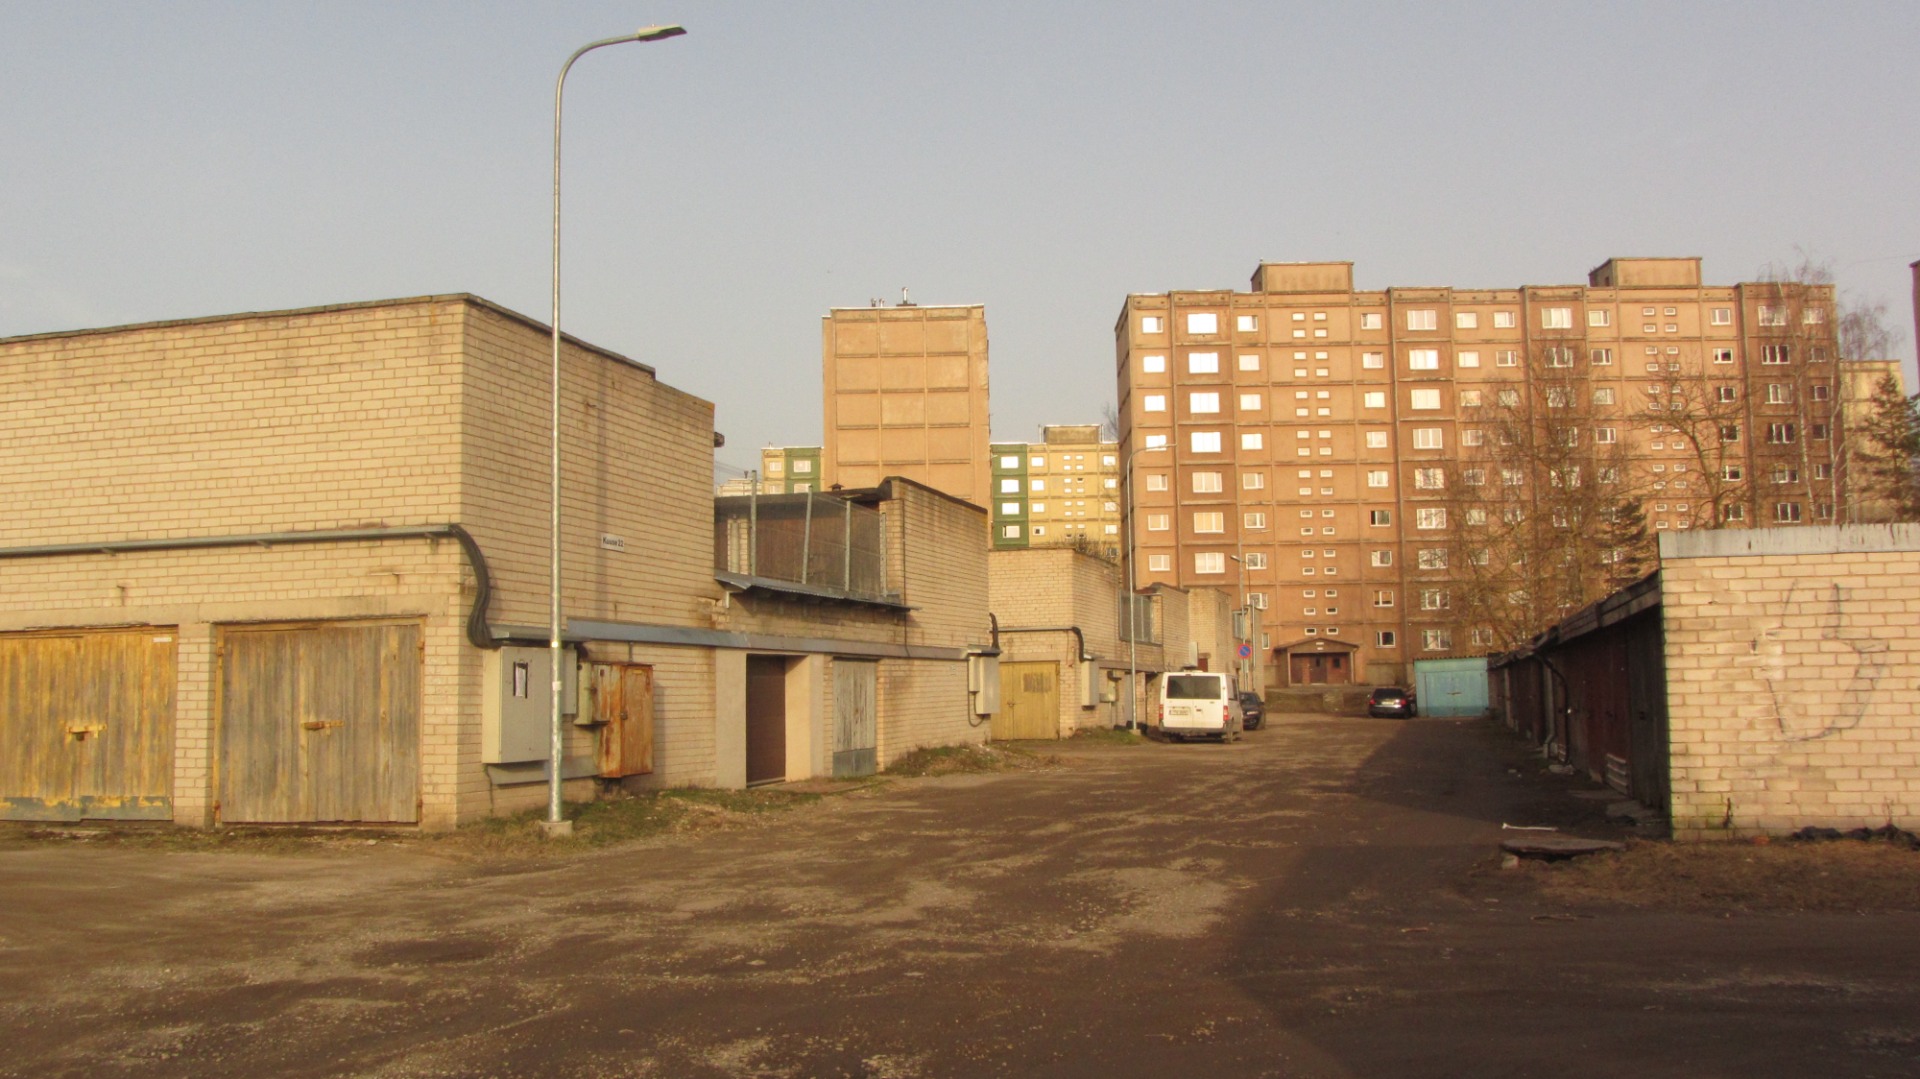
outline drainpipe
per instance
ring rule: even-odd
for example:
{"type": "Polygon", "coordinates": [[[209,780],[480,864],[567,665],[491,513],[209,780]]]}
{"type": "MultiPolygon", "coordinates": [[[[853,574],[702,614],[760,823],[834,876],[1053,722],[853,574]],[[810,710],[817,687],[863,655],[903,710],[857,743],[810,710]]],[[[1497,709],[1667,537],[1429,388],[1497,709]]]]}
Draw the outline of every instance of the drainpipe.
{"type": "Polygon", "coordinates": [[[373,542],[396,539],[456,539],[476,580],[475,598],[465,624],[468,642],[481,649],[496,649],[506,642],[493,639],[486,616],[491,594],[491,580],[485,556],[469,532],[457,522],[437,525],[283,532],[165,539],[125,540],[0,548],[0,559],[46,558],[90,554],[113,554],[141,552],[326,543],[373,542]]]}

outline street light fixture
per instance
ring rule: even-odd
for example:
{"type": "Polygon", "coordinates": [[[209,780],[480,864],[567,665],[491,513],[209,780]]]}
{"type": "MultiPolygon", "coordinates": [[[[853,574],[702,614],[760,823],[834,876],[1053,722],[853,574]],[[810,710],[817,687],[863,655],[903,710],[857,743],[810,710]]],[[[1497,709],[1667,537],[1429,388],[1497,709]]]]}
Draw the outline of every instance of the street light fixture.
{"type": "Polygon", "coordinates": [[[1137,716],[1138,697],[1137,680],[1137,590],[1135,564],[1135,537],[1137,529],[1134,500],[1134,487],[1132,481],[1134,461],[1140,454],[1166,451],[1169,447],[1165,443],[1158,445],[1149,445],[1132,450],[1127,457],[1125,473],[1126,503],[1129,667],[1127,729],[1132,730],[1138,729],[1137,716]]]}
{"type": "Polygon", "coordinates": [[[576,50],[563,65],[556,82],[554,112],[552,220],[551,379],[550,453],[551,457],[550,580],[550,616],[549,651],[551,682],[549,785],[548,814],[545,825],[548,835],[569,835],[572,826],[562,816],[563,749],[562,700],[564,685],[562,666],[561,503],[561,124],[564,83],[571,66],[585,53],[606,46],[631,42],[649,42],[684,35],[687,31],[679,25],[646,26],[633,33],[592,42],[576,50]]]}

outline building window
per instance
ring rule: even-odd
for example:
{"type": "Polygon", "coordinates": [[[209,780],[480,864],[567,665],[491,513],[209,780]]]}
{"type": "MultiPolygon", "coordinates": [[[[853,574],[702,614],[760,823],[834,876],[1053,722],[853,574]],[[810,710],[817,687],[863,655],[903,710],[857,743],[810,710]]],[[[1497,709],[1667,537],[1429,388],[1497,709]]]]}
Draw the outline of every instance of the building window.
{"type": "Polygon", "coordinates": [[[1246,555],[1246,565],[1248,569],[1266,569],[1268,565],[1268,558],[1266,554],[1261,552],[1251,552],[1246,555]]]}
{"type": "Polygon", "coordinates": [[[1817,480],[1831,480],[1833,475],[1833,466],[1828,463],[1817,463],[1813,465],[1813,478],[1817,480]]]}
{"type": "Polygon", "coordinates": [[[1190,433],[1190,448],[1193,453],[1221,453],[1222,441],[1220,432],[1205,432],[1198,431],[1190,433]]]}
{"type": "Polygon", "coordinates": [[[1142,408],[1144,412],[1153,413],[1167,411],[1166,396],[1155,394],[1143,395],[1142,408]]]}
{"type": "Polygon", "coordinates": [[[1784,326],[1788,325],[1788,311],[1786,307],[1763,304],[1758,306],[1757,319],[1759,325],[1773,327],[1784,326]]]}
{"type": "Polygon", "coordinates": [[[1220,512],[1198,512],[1193,515],[1194,529],[1195,533],[1210,534],[1224,533],[1224,514],[1220,512]]]}
{"type": "Polygon", "coordinates": [[[1456,361],[1457,366],[1461,368],[1477,368],[1481,366],[1480,355],[1479,351],[1462,351],[1457,354],[1456,361]]]}
{"type": "Polygon", "coordinates": [[[1036,526],[1032,528],[1031,533],[1034,536],[1042,536],[1046,534],[1046,530],[1044,526],[1036,526]]]}
{"type": "Polygon", "coordinates": [[[1163,492],[1169,489],[1168,475],[1160,473],[1151,473],[1146,476],[1146,486],[1148,491],[1156,491],[1163,492]]]}
{"type": "Polygon", "coordinates": [[[1791,444],[1796,441],[1796,426],[1792,423],[1772,423],[1768,424],[1767,440],[1768,444],[1780,445],[1791,444]]]}
{"type": "Polygon", "coordinates": [[[1196,471],[1191,474],[1192,489],[1196,493],[1219,493],[1223,491],[1223,473],[1215,471],[1196,471]]]}
{"type": "Polygon", "coordinates": [[[1762,346],[1761,361],[1763,365],[1784,365],[1791,362],[1791,346],[1784,344],[1771,344],[1762,346]]]}
{"type": "Polygon", "coordinates": [[[1572,309],[1564,307],[1550,307],[1541,309],[1541,326],[1545,329],[1571,329],[1573,324],[1572,309]]]}
{"type": "Polygon", "coordinates": [[[1240,449],[1245,450],[1259,450],[1264,448],[1263,434],[1259,432],[1243,432],[1240,436],[1240,449]]]}
{"type": "Polygon", "coordinates": [[[1186,331],[1190,334],[1210,335],[1218,333],[1218,317],[1215,313],[1205,312],[1189,312],[1186,316],[1186,331]]]}
{"type": "Polygon", "coordinates": [[[1444,470],[1436,467],[1415,468],[1414,476],[1416,489],[1439,490],[1445,487],[1444,470]]]}
{"type": "Polygon", "coordinates": [[[1189,397],[1189,411],[1196,414],[1214,414],[1220,412],[1219,394],[1215,392],[1192,392],[1189,397]]]}
{"type": "Polygon", "coordinates": [[[1740,424],[1721,424],[1719,428],[1722,443],[1733,443],[1740,441],[1740,424]]]}
{"type": "Polygon", "coordinates": [[[1819,385],[1814,385],[1809,387],[1809,395],[1811,400],[1818,401],[1826,401],[1830,399],[1830,387],[1826,385],[1823,384],[1819,385]]]}
{"type": "Polygon", "coordinates": [[[1225,570],[1225,553],[1196,553],[1194,562],[1196,574],[1223,574],[1225,570]]]}
{"type": "Polygon", "coordinates": [[[1802,520],[1801,504],[1797,502],[1784,502],[1775,504],[1774,511],[1774,520],[1781,523],[1798,523],[1802,520]]]}
{"type": "Polygon", "coordinates": [[[1365,446],[1370,449],[1383,449],[1388,447],[1388,436],[1386,431],[1372,430],[1365,432],[1365,446]]]}
{"type": "Polygon", "coordinates": [[[1442,570],[1448,567],[1447,552],[1445,548],[1422,548],[1417,551],[1417,564],[1419,569],[1426,570],[1442,570]]]}
{"type": "Polygon", "coordinates": [[[1238,368],[1244,372],[1258,372],[1261,368],[1261,357],[1256,354],[1239,354],[1238,359],[1238,368]]]}
{"type": "Polygon", "coordinates": [[[1834,517],[1834,507],[1832,503],[1816,503],[1814,506],[1814,517],[1818,520],[1824,520],[1831,521],[1834,517]]]}
{"type": "Polygon", "coordinates": [[[1395,593],[1391,590],[1376,590],[1374,593],[1373,606],[1377,608],[1392,608],[1395,604],[1395,593]]]}
{"type": "MultiPolygon", "coordinates": [[[[1467,486],[1484,486],[1486,474],[1484,468],[1475,467],[1463,469],[1462,474],[1463,484],[1467,486]]],[[[1476,519],[1475,510],[1471,508],[1468,511],[1468,524],[1475,524],[1484,523],[1484,510],[1479,511],[1481,519],[1476,519]]]]}
{"type": "Polygon", "coordinates": [[[1409,368],[1413,370],[1439,370],[1439,351],[1435,349],[1410,349],[1409,354],[1409,368]]]}
{"type": "Polygon", "coordinates": [[[1589,308],[1588,313],[1588,323],[1590,327],[1606,327],[1611,324],[1610,310],[1589,308]]]}
{"type": "Polygon", "coordinates": [[[1392,565],[1392,550],[1375,550],[1370,553],[1370,565],[1376,567],[1386,567],[1392,565]]]}
{"type": "Polygon", "coordinates": [[[1421,599],[1420,606],[1422,611],[1444,610],[1450,608],[1450,596],[1446,589],[1421,589],[1420,594],[1421,599]]]}
{"type": "Polygon", "coordinates": [[[1391,526],[1391,511],[1383,509],[1369,510],[1369,523],[1373,526],[1391,526]]]}
{"type": "Polygon", "coordinates": [[[1214,374],[1219,372],[1218,353],[1188,353],[1188,370],[1190,374],[1214,374]]]}
{"type": "Polygon", "coordinates": [[[1021,507],[1019,502],[1004,502],[1000,504],[1000,511],[1003,516],[1017,516],[1020,512],[1021,507]]]}
{"type": "Polygon", "coordinates": [[[1812,440],[1817,441],[1826,441],[1829,437],[1829,428],[1827,424],[1821,423],[1814,423],[1809,425],[1809,435],[1812,440]]]}
{"type": "Polygon", "coordinates": [[[1393,648],[1397,646],[1397,641],[1395,631],[1389,630],[1381,630],[1376,632],[1376,646],[1382,648],[1393,648]]]}
{"type": "Polygon", "coordinates": [[[1166,369],[1166,359],[1164,355],[1154,354],[1156,355],[1144,355],[1141,360],[1142,372],[1147,373],[1164,373],[1166,369]]]}
{"type": "Polygon", "coordinates": [[[1439,450],[1444,448],[1443,429],[1435,428],[1419,428],[1413,430],[1413,445],[1415,449],[1439,450]]]}
{"type": "Polygon", "coordinates": [[[1590,350],[1590,363],[1597,366],[1608,366],[1613,364],[1613,351],[1609,348],[1595,348],[1590,350]]]}
{"type": "Polygon", "coordinates": [[[1797,483],[1799,479],[1799,473],[1797,467],[1785,466],[1775,466],[1772,471],[1772,482],[1778,484],[1797,483]]]}
{"type": "Polygon", "coordinates": [[[1004,494],[1016,494],[1021,492],[1021,485],[1018,479],[1009,478],[1000,480],[1000,492],[1004,494]]]}
{"type": "Polygon", "coordinates": [[[1150,554],[1147,559],[1149,572],[1171,572],[1171,555],[1165,554],[1150,554]]]}
{"type": "Polygon", "coordinates": [[[1363,312],[1360,317],[1360,328],[1364,330],[1379,330],[1383,328],[1382,314],[1378,312],[1363,312]]]}
{"type": "Polygon", "coordinates": [[[1366,475],[1367,486],[1371,488],[1385,488],[1389,486],[1389,471],[1384,469],[1369,470],[1366,475]]]}
{"type": "Polygon", "coordinates": [[[1422,629],[1423,649],[1430,652],[1442,652],[1451,650],[1451,632],[1447,629],[1422,629]]]}
{"type": "Polygon", "coordinates": [[[1238,408],[1244,411],[1256,411],[1261,409],[1263,405],[1262,395],[1258,393],[1243,393],[1238,396],[1238,408]]]}
{"type": "Polygon", "coordinates": [[[1364,352],[1362,356],[1363,368],[1368,369],[1384,369],[1384,354],[1379,352],[1364,352]]]}
{"type": "Polygon", "coordinates": [[[1556,346],[1545,349],[1546,365],[1551,368],[1570,368],[1574,366],[1574,348],[1556,346]]]}
{"type": "Polygon", "coordinates": [[[1437,329],[1437,312],[1433,310],[1407,310],[1406,315],[1406,328],[1411,331],[1430,331],[1437,329]]]}
{"type": "Polygon", "coordinates": [[[1476,447],[1484,444],[1484,433],[1481,429],[1468,428],[1461,430],[1460,435],[1461,446],[1476,447]]]}
{"type": "Polygon", "coordinates": [[[1417,389],[1410,390],[1410,408],[1414,410],[1437,410],[1441,408],[1441,391],[1437,389],[1417,389]]]}
{"type": "Polygon", "coordinates": [[[1163,332],[1163,322],[1161,317],[1149,315],[1140,317],[1140,332],[1144,334],[1157,334],[1163,332]]]}
{"type": "Polygon", "coordinates": [[[1745,521],[1745,506],[1738,504],[1729,504],[1721,507],[1721,520],[1729,522],[1745,521]]]}
{"type": "Polygon", "coordinates": [[[1593,397],[1595,405],[1612,405],[1616,403],[1616,395],[1614,387],[1599,387],[1594,390],[1593,397]]]}
{"type": "Polygon", "coordinates": [[[1793,400],[1791,384],[1768,384],[1766,391],[1766,399],[1768,404],[1791,404],[1793,400]]]}
{"type": "Polygon", "coordinates": [[[1733,403],[1737,401],[1737,388],[1729,385],[1720,385],[1715,388],[1716,400],[1721,403],[1733,403]]]}
{"type": "Polygon", "coordinates": [[[1478,313],[1469,311],[1455,312],[1455,324],[1457,329],[1478,329],[1478,313]]]}
{"type": "Polygon", "coordinates": [[[1384,391],[1368,391],[1363,394],[1363,407],[1368,408],[1384,408],[1386,404],[1386,395],[1384,391]]]}
{"type": "Polygon", "coordinates": [[[1595,431],[1595,441],[1599,444],[1615,444],[1617,440],[1617,429],[1612,427],[1597,427],[1595,431]]]}
{"type": "Polygon", "coordinates": [[[1516,316],[1514,311],[1495,311],[1492,316],[1493,327],[1497,329],[1505,329],[1516,328],[1516,316]]]}
{"type": "Polygon", "coordinates": [[[1496,367],[1516,367],[1518,363],[1518,350],[1496,350],[1496,367]]]}
{"type": "Polygon", "coordinates": [[[1046,489],[1046,480],[1042,478],[1031,479],[1029,486],[1032,493],[1043,493],[1046,489]]]}
{"type": "Polygon", "coordinates": [[[1442,507],[1421,507],[1416,510],[1416,529],[1445,529],[1447,522],[1447,516],[1446,509],[1442,507]]]}
{"type": "Polygon", "coordinates": [[[1265,473],[1256,471],[1242,472],[1242,486],[1244,490],[1259,490],[1265,488],[1265,473]]]}
{"type": "Polygon", "coordinates": [[[1258,326],[1257,316],[1246,314],[1236,315],[1236,329],[1240,332],[1253,332],[1257,330],[1258,326]]]}
{"type": "Polygon", "coordinates": [[[1475,408],[1482,405],[1482,391],[1478,389],[1461,389],[1459,393],[1459,402],[1462,408],[1475,408]]]}
{"type": "Polygon", "coordinates": [[[1250,530],[1263,530],[1267,528],[1267,518],[1265,512],[1248,512],[1243,515],[1244,527],[1250,530]]]}
{"type": "Polygon", "coordinates": [[[1009,524],[1002,527],[1001,534],[1003,538],[1012,539],[1018,539],[1021,535],[1021,526],[1014,524],[1009,524]]]}

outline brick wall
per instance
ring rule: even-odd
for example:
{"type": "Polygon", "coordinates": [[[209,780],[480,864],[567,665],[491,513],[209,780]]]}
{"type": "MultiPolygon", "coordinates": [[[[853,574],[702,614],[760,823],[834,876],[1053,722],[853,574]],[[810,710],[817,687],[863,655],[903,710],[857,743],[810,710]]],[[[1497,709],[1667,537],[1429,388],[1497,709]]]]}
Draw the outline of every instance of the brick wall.
{"type": "Polygon", "coordinates": [[[1671,748],[1671,818],[1676,836],[1698,838],[1791,831],[1809,825],[1849,828],[1890,823],[1920,831],[1920,524],[1670,534],[1661,536],[1661,584],[1671,748]]]}

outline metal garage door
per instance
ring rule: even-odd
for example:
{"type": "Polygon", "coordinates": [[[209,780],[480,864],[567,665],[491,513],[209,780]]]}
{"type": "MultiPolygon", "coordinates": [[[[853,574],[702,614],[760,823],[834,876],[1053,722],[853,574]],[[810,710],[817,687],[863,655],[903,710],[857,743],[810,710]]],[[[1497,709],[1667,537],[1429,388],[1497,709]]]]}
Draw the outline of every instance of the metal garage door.
{"type": "Polygon", "coordinates": [[[127,819],[170,819],[176,659],[175,630],[169,626],[136,629],[0,636],[0,819],[30,820],[127,819]]]}
{"type": "Polygon", "coordinates": [[[420,625],[408,622],[315,624],[222,628],[219,635],[220,709],[218,728],[220,820],[231,822],[414,822],[418,817],[422,644],[420,625]]]}
{"type": "Polygon", "coordinates": [[[1001,687],[1000,710],[992,719],[992,736],[994,740],[1055,739],[1060,737],[1058,678],[1059,665],[1054,662],[1003,662],[999,666],[1001,687]]]}
{"type": "Polygon", "coordinates": [[[834,728],[832,774],[836,779],[873,775],[877,770],[877,662],[835,658],[833,662],[834,728]]]}

